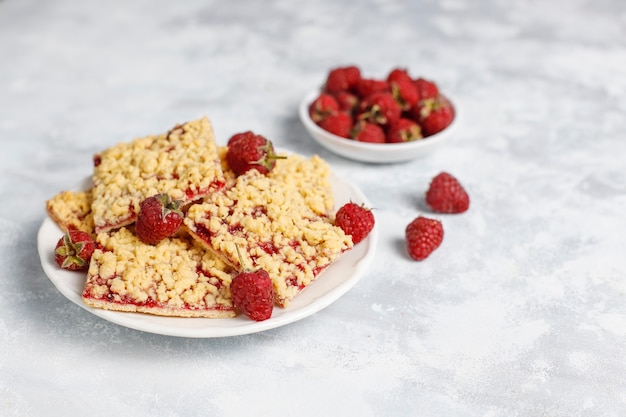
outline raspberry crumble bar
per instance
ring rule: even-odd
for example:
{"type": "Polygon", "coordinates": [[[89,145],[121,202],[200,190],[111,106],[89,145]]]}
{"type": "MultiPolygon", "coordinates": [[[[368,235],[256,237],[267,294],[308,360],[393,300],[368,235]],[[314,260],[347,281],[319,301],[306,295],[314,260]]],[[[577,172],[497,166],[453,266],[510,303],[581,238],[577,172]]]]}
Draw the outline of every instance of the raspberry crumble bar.
{"type": "Polygon", "coordinates": [[[77,229],[92,234],[94,233],[94,224],[93,215],[91,210],[92,196],[92,191],[90,189],[83,191],[64,191],[57,194],[50,199],[46,201],[46,212],[55,223],[65,232],[71,229],[77,229]]]}
{"type": "Polygon", "coordinates": [[[169,133],[139,138],[127,143],[120,143],[94,156],[93,193],[92,207],[96,233],[108,231],[134,223],[139,209],[139,204],[143,199],[159,193],[167,193],[174,199],[187,203],[200,199],[224,186],[225,182],[217,147],[209,120],[207,117],[175,126],[169,133]]]}
{"type": "Polygon", "coordinates": [[[318,214],[310,208],[297,183],[287,184],[253,170],[237,177],[234,186],[208,196],[204,202],[191,206],[184,221],[191,235],[209,250],[237,269],[242,269],[237,252],[238,247],[245,267],[265,269],[271,276],[276,296],[276,303],[285,308],[292,299],[314,280],[345,251],[353,247],[351,237],[333,224],[329,216],[318,214]]]}
{"type": "Polygon", "coordinates": [[[165,239],[155,246],[142,243],[130,229],[124,227],[111,232],[98,234],[97,238],[98,246],[92,256],[82,297],[86,304],[93,307],[116,311],[139,312],[165,316],[220,318],[234,317],[235,313],[230,296],[230,282],[233,276],[233,269],[198,245],[187,235],[165,239]]]}

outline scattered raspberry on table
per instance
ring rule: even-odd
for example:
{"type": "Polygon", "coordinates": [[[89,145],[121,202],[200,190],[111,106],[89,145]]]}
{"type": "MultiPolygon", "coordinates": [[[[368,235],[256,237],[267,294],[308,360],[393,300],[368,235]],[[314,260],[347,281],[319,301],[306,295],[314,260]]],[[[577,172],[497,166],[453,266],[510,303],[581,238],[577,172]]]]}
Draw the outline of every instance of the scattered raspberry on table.
{"type": "Polygon", "coordinates": [[[465,212],[469,207],[470,202],[469,195],[457,179],[452,175],[446,172],[442,172],[434,177],[431,182],[425,196],[426,202],[433,211],[440,213],[449,213],[453,214],[465,212]]]}
{"type": "Polygon", "coordinates": [[[439,247],[442,242],[444,233],[442,224],[439,220],[427,218],[423,216],[419,216],[406,226],[405,234],[407,250],[411,258],[418,261],[421,261],[429,257],[432,252],[439,247]]]}

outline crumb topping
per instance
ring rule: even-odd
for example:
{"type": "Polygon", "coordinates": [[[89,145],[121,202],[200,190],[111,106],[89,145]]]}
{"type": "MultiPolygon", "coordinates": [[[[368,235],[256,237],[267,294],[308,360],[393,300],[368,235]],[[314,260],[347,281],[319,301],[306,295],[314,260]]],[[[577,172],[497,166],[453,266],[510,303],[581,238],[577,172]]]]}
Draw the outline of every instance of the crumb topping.
{"type": "MultiPolygon", "coordinates": [[[[316,213],[322,215],[327,215],[331,213],[334,207],[334,202],[332,186],[330,181],[331,169],[327,162],[317,155],[307,158],[297,154],[278,153],[286,158],[276,159],[276,166],[266,175],[289,187],[297,188],[298,192],[303,196],[306,204],[316,213]]],[[[226,158],[228,146],[221,146],[218,150],[222,164],[222,168],[226,180],[227,188],[235,184],[236,176],[229,167],[226,158]]]]}
{"type": "Polygon", "coordinates": [[[316,155],[309,158],[305,158],[296,154],[292,154],[283,159],[277,159],[275,168],[268,175],[268,177],[275,179],[287,187],[295,189],[303,196],[305,202],[316,214],[323,215],[329,215],[334,206],[333,191],[330,181],[331,171],[328,163],[316,155]]]}

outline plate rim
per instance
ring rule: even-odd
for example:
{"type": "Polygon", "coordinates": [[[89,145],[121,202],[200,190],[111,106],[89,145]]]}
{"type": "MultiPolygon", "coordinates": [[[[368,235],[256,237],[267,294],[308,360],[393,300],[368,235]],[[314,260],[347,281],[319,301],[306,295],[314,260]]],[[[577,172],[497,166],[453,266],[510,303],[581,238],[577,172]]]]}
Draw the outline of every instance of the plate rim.
{"type": "MultiPolygon", "coordinates": [[[[240,315],[234,318],[213,319],[209,318],[192,318],[160,316],[142,313],[123,312],[94,308],[87,305],[82,301],[82,295],[71,289],[71,285],[64,283],[62,279],[77,279],[78,272],[61,270],[57,268],[52,255],[56,241],[50,239],[49,234],[56,230],[61,237],[63,231],[51,220],[49,216],[45,216],[37,232],[37,245],[40,262],[45,274],[59,292],[67,299],[89,312],[105,320],[121,326],[150,333],[169,336],[193,338],[214,338],[236,336],[261,332],[290,324],[308,317],[322,310],[335,302],[353,288],[362,277],[374,257],[378,239],[378,228],[377,224],[366,238],[332,264],[314,281],[286,308],[276,307],[271,318],[260,322],[256,322],[240,315]],[[318,295],[305,292],[312,288],[339,265],[351,263],[352,275],[318,295]],[[174,323],[181,320],[192,320],[202,323],[206,322],[206,326],[194,327],[177,327],[174,323]],[[300,300],[306,299],[305,294],[316,295],[307,304],[290,310],[300,300]],[[230,324],[211,327],[211,323],[230,324]]],[[[349,200],[372,206],[360,188],[350,181],[340,178],[331,171],[331,181],[336,206],[349,200]],[[337,201],[337,190],[340,186],[349,191],[349,195],[343,196],[343,202],[337,201]]],[[[89,175],[70,190],[76,191],[88,189],[92,181],[89,175]]]]}

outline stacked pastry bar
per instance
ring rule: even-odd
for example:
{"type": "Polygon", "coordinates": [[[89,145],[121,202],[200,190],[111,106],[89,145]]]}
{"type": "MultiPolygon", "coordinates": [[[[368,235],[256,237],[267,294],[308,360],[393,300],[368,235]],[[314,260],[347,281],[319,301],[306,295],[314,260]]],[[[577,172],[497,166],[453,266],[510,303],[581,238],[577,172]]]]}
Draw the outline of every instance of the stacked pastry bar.
{"type": "Polygon", "coordinates": [[[332,212],[334,204],[328,164],[319,157],[304,158],[294,154],[278,160],[275,169],[265,176],[253,170],[237,177],[230,171],[224,158],[226,147],[217,147],[209,119],[201,118],[175,127],[165,134],[144,137],[114,146],[94,156],[93,189],[77,191],[64,191],[51,198],[46,205],[49,216],[64,230],[75,228],[90,232],[96,237],[97,245],[87,274],[83,296],[84,302],[93,307],[119,311],[140,312],[166,316],[223,318],[235,316],[229,289],[231,278],[244,267],[266,269],[272,279],[278,305],[284,307],[343,253],[352,247],[351,237],[333,225],[332,212]],[[173,198],[185,202],[185,220],[178,234],[153,246],[142,243],[134,234],[133,226],[142,200],[157,193],[167,193],[173,198]]]}

